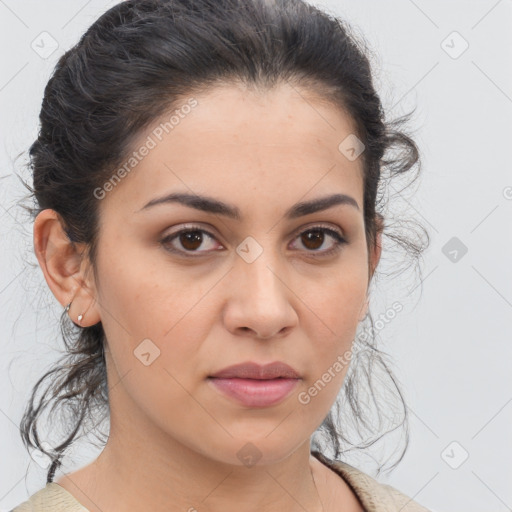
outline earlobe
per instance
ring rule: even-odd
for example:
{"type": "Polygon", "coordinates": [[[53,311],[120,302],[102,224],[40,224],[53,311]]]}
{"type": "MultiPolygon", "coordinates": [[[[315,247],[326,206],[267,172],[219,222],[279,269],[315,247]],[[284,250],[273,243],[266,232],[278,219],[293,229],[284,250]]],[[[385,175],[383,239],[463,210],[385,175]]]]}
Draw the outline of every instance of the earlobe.
{"type": "MultiPolygon", "coordinates": [[[[82,323],[89,320],[90,319],[84,320],[84,317],[87,311],[81,313],[76,316],[76,320],[75,322],[74,316],[70,311],[73,301],[70,301],[66,306],[65,311],[73,322],[74,323],[81,327],[87,326],[82,323]]],[[[89,322],[90,326],[91,325],[98,322],[91,323],[89,322]]]]}
{"type": "Polygon", "coordinates": [[[95,302],[95,291],[88,283],[83,274],[84,263],[80,245],[71,243],[63,227],[61,219],[57,212],[51,209],[46,209],[39,213],[34,222],[33,235],[34,251],[46,281],[53,294],[61,304],[66,305],[66,311],[70,316],[71,320],[79,326],[92,325],[100,321],[96,308],[92,307],[95,302]],[[88,311],[87,320],[84,316],[88,311]]]}

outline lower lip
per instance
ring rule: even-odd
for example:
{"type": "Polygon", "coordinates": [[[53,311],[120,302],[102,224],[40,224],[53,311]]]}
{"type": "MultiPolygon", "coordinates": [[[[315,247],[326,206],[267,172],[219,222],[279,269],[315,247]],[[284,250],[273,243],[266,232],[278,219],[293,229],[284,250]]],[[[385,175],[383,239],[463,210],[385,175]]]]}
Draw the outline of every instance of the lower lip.
{"type": "Polygon", "coordinates": [[[216,389],[249,407],[264,407],[273,405],[282,401],[292,390],[296,386],[300,379],[295,379],[285,378],[262,380],[235,378],[214,378],[210,377],[209,380],[216,389]]]}

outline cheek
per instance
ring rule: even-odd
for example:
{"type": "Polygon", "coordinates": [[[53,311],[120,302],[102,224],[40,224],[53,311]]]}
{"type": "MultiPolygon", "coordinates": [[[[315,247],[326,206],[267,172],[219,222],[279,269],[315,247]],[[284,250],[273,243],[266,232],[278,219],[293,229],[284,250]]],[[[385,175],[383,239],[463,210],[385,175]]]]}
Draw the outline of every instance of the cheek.
{"type": "Polygon", "coordinates": [[[304,301],[309,307],[311,311],[308,315],[312,320],[319,335],[328,339],[351,339],[351,335],[355,334],[366,298],[367,284],[366,268],[360,265],[347,269],[340,269],[339,275],[329,277],[327,282],[317,285],[314,292],[304,297],[304,301]]]}
{"type": "Polygon", "coordinates": [[[102,321],[105,328],[110,327],[116,340],[119,336],[132,338],[134,343],[148,337],[161,338],[186,312],[187,307],[193,298],[190,292],[194,292],[182,273],[170,271],[168,264],[164,268],[165,259],[157,248],[149,249],[130,240],[118,237],[113,244],[104,244],[98,254],[99,288],[99,306],[102,310],[102,321]]]}
{"type": "Polygon", "coordinates": [[[366,297],[367,275],[365,266],[358,262],[351,266],[340,267],[339,275],[331,276],[328,283],[323,283],[316,288],[317,293],[311,293],[303,298],[304,302],[309,307],[304,309],[306,313],[308,338],[312,352],[310,361],[312,370],[309,380],[307,393],[304,399],[310,406],[324,410],[325,414],[334,402],[351,363],[353,342],[356,335],[361,313],[366,297]]]}
{"type": "MultiPolygon", "coordinates": [[[[185,272],[164,272],[155,265],[144,264],[135,257],[124,260],[107,271],[104,267],[100,275],[101,288],[99,299],[103,326],[117,371],[121,376],[131,371],[134,379],[146,362],[150,364],[152,370],[143,379],[168,379],[171,373],[181,382],[189,384],[191,376],[186,373],[187,367],[182,361],[186,361],[193,365],[198,356],[198,344],[207,337],[212,315],[211,298],[208,293],[215,284],[215,279],[192,280],[185,272]]],[[[142,387],[152,386],[149,382],[141,382],[142,387]]]]}
{"type": "Polygon", "coordinates": [[[197,422],[204,421],[204,412],[193,398],[196,375],[189,369],[198,367],[198,342],[205,338],[206,321],[202,323],[195,312],[201,303],[199,298],[205,293],[200,286],[190,288],[187,294],[177,279],[167,285],[153,272],[138,268],[132,272],[130,266],[118,266],[116,270],[103,279],[104,291],[101,298],[103,302],[102,321],[111,354],[113,380],[123,382],[119,386],[119,392],[137,404],[155,424],[168,428],[176,418],[179,411],[184,411],[197,422]]]}

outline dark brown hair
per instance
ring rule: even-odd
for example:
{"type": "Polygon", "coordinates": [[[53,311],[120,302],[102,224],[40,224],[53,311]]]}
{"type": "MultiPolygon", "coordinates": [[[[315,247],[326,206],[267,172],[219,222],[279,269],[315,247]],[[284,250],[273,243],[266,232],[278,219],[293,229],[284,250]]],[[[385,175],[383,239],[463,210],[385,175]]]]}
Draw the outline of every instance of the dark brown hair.
{"type": "MultiPolygon", "coordinates": [[[[98,200],[92,192],[112,177],[112,171],[125,159],[136,136],[162,114],[178,107],[183,98],[219,85],[237,82],[266,92],[284,82],[314,94],[349,114],[357,127],[356,134],[366,147],[362,154],[365,232],[369,249],[375,245],[379,218],[384,219],[384,237],[407,255],[417,259],[428,244],[428,234],[423,227],[409,236],[404,232],[405,222],[391,223],[385,213],[389,181],[407,174],[413,182],[419,173],[419,151],[413,140],[402,129],[411,114],[387,122],[378,93],[374,88],[368,47],[353,34],[347,23],[300,0],[126,0],[114,6],[95,21],[75,45],[61,56],[46,86],[40,114],[40,130],[29,150],[33,184],[29,189],[35,205],[29,209],[33,219],[41,210],[49,208],[59,213],[71,243],[84,243],[94,269],[98,239],[98,200]]],[[[46,480],[51,482],[64,454],[90,420],[95,434],[100,423],[109,417],[108,388],[103,348],[105,340],[101,323],[83,328],[73,325],[64,311],[61,318],[61,329],[67,353],[54,368],[37,380],[20,426],[23,443],[45,452],[52,460],[46,480]],[[42,447],[36,426],[44,410],[52,404],[50,415],[61,406],[68,436],[51,451],[42,447]],[[47,378],[50,382],[37,402],[36,394],[47,378]]],[[[352,360],[337,402],[317,431],[326,434],[334,459],[354,448],[365,449],[382,437],[381,412],[393,410],[393,419],[400,418],[408,436],[407,409],[397,382],[385,360],[387,355],[376,347],[377,331],[370,313],[363,322],[365,336],[356,336],[357,356],[352,360]],[[374,397],[373,382],[381,368],[386,378],[379,378],[379,391],[387,386],[398,399],[399,412],[387,402],[362,398],[362,391],[374,397]],[[356,447],[349,439],[348,425],[352,420],[362,440],[356,447]],[[378,411],[379,425],[372,424],[371,405],[378,411]]]]}

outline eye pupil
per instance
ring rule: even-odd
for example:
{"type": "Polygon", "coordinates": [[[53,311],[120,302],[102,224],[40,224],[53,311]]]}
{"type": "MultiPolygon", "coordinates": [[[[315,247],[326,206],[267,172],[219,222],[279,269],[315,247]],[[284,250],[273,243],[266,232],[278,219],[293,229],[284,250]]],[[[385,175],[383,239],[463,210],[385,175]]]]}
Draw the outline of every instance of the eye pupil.
{"type": "Polygon", "coordinates": [[[310,230],[303,234],[303,236],[306,240],[305,246],[311,249],[317,249],[322,246],[324,238],[324,233],[320,230],[310,230]],[[310,242],[313,242],[313,247],[310,246],[310,242]]]}
{"type": "Polygon", "coordinates": [[[188,231],[180,235],[180,241],[183,247],[188,250],[194,250],[201,246],[203,238],[199,231],[188,231]],[[190,244],[191,241],[192,247],[190,244]]]}

